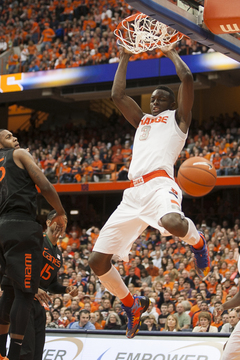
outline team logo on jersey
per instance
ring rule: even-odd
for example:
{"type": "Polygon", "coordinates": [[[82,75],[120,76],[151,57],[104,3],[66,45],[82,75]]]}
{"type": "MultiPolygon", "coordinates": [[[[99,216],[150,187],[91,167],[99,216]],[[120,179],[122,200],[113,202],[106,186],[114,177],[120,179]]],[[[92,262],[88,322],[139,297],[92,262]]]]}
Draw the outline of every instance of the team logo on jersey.
{"type": "Polygon", "coordinates": [[[61,261],[56,258],[55,257],[48,253],[48,249],[46,248],[45,247],[43,253],[43,257],[44,257],[49,261],[55,265],[56,267],[60,268],[61,265],[61,261]]]}
{"type": "Polygon", "coordinates": [[[147,117],[141,120],[141,125],[148,125],[154,123],[162,123],[166,124],[167,122],[168,116],[158,116],[154,117],[147,117]]]}
{"type": "Polygon", "coordinates": [[[25,254],[25,278],[24,282],[25,288],[31,288],[32,269],[32,254],[25,254]]]}
{"type": "Polygon", "coordinates": [[[132,180],[133,184],[134,187],[144,184],[144,180],[143,177],[140,177],[132,180]]]}
{"type": "Polygon", "coordinates": [[[178,193],[175,189],[171,188],[171,191],[168,192],[173,195],[178,199],[178,193]]]}

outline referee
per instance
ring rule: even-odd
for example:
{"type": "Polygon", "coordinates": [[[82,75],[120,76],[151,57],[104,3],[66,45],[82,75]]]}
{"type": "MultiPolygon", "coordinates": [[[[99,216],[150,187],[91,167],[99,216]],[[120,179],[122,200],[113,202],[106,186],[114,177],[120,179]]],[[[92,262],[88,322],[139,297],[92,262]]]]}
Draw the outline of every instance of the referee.
{"type": "Polygon", "coordinates": [[[51,300],[46,291],[56,294],[68,293],[72,296],[76,296],[78,292],[77,287],[71,286],[62,286],[57,280],[57,274],[62,264],[62,254],[57,245],[58,237],[54,235],[55,225],[50,225],[52,220],[56,216],[56,211],[54,210],[48,214],[46,223],[47,227],[46,231],[43,235],[43,244],[42,259],[43,257],[42,269],[40,275],[40,286],[38,292],[35,296],[35,301],[34,301],[26,331],[21,351],[20,360],[42,360],[42,357],[45,339],[46,314],[42,303],[47,303],[51,300]]]}

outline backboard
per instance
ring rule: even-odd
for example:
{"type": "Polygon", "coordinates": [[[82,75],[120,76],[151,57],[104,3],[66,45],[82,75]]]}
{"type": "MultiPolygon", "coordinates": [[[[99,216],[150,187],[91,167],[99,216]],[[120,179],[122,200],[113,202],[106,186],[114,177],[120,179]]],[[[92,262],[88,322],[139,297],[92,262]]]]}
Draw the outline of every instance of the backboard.
{"type": "Polygon", "coordinates": [[[216,35],[212,33],[204,27],[203,20],[203,14],[204,8],[202,5],[205,1],[197,0],[175,0],[163,0],[126,0],[130,5],[137,10],[158,20],[190,37],[191,39],[196,41],[228,56],[240,62],[240,40],[230,34],[216,35]]]}

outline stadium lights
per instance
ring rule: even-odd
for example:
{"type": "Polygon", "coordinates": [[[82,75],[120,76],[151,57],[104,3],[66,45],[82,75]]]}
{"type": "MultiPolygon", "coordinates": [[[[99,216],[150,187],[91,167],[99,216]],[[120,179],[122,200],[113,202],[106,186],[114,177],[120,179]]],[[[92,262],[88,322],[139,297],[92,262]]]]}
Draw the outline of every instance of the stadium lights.
{"type": "Polygon", "coordinates": [[[70,213],[70,215],[78,215],[79,213],[79,211],[77,210],[71,210],[70,213]]]}

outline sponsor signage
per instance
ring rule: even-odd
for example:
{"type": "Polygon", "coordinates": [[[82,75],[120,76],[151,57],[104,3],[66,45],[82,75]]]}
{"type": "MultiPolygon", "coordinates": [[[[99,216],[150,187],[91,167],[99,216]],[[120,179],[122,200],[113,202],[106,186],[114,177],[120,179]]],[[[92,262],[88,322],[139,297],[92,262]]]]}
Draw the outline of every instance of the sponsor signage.
{"type": "Polygon", "coordinates": [[[228,340],[224,337],[201,337],[181,336],[177,337],[167,336],[156,336],[152,337],[139,335],[135,338],[130,340],[121,334],[112,336],[103,333],[95,335],[85,333],[81,334],[63,332],[63,334],[46,334],[46,339],[43,356],[43,360],[220,360],[224,343],[228,340]]]}

